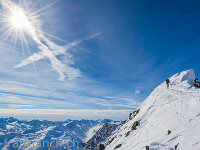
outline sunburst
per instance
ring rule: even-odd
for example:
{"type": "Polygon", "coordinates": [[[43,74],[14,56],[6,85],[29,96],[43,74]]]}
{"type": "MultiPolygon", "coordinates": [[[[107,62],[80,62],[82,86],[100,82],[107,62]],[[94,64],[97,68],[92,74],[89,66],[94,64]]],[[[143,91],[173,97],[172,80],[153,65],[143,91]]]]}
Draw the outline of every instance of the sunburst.
{"type": "Polygon", "coordinates": [[[18,29],[22,30],[30,28],[31,24],[29,20],[25,14],[23,10],[18,8],[19,9],[17,9],[13,11],[12,10],[12,15],[10,19],[10,21],[13,27],[18,29]]]}
{"type": "MultiPolygon", "coordinates": [[[[39,13],[40,13],[45,9],[55,4],[58,1],[55,1],[52,3],[34,12],[30,12],[31,9],[26,7],[26,9],[25,9],[18,4],[10,0],[0,0],[0,4],[3,8],[3,13],[1,13],[0,24],[2,26],[1,30],[5,33],[2,34],[2,39],[6,41],[8,36],[12,36],[14,40],[15,46],[16,46],[18,39],[20,39],[21,47],[23,51],[23,54],[25,54],[25,47],[28,51],[30,56],[26,59],[24,55],[24,60],[23,60],[17,65],[13,67],[17,68],[21,67],[44,58],[48,58],[52,66],[53,70],[55,70],[59,75],[61,80],[64,80],[66,73],[69,78],[77,77],[80,76],[79,70],[73,68],[68,65],[63,64],[56,56],[58,55],[65,54],[67,49],[69,49],[73,47],[77,47],[79,49],[89,52],[91,52],[87,50],[79,47],[77,45],[81,43],[83,40],[75,40],[74,42],[70,43],[63,40],[57,37],[47,33],[42,30],[41,22],[39,19],[39,13]],[[40,51],[39,52],[32,55],[31,54],[27,38],[28,37],[34,41],[37,45],[37,47],[40,51]],[[56,44],[50,40],[45,36],[45,34],[63,42],[68,44],[64,46],[60,46],[56,44]]],[[[85,39],[87,40],[99,35],[99,33],[85,39]]]]}
{"type": "Polygon", "coordinates": [[[7,41],[8,37],[12,37],[9,39],[13,39],[15,48],[18,42],[16,41],[20,40],[19,42],[24,55],[25,53],[24,45],[25,45],[27,49],[29,54],[31,54],[30,51],[30,50],[26,35],[27,37],[33,38],[32,32],[35,31],[40,30],[41,25],[41,21],[37,18],[39,18],[39,15],[35,13],[33,14],[28,11],[32,9],[25,9],[21,6],[22,4],[21,2],[18,4],[10,0],[0,0],[0,3],[4,11],[2,11],[0,17],[1,26],[0,30],[4,33],[0,36],[3,41],[7,41]]]}

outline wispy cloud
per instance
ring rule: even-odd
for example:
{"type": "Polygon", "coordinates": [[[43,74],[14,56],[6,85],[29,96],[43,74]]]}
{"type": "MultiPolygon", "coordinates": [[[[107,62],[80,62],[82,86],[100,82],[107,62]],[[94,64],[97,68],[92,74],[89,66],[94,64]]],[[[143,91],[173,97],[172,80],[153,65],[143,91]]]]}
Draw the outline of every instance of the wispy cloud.
{"type": "MultiPolygon", "coordinates": [[[[78,109],[76,108],[82,109],[86,108],[91,109],[129,109],[129,108],[133,109],[137,108],[140,104],[140,102],[132,98],[127,98],[108,96],[101,96],[97,93],[86,95],[89,93],[86,91],[91,91],[95,87],[84,87],[88,88],[83,94],[82,89],[77,89],[77,85],[74,87],[70,85],[66,86],[64,84],[60,84],[57,86],[52,87],[48,89],[45,89],[39,86],[25,84],[18,82],[6,81],[0,80],[1,85],[0,90],[0,98],[1,108],[14,108],[10,106],[17,105],[17,107],[26,108],[26,107],[31,108],[35,108],[40,109],[38,108],[65,109],[78,109]],[[61,89],[65,88],[65,90],[59,90],[61,89]]],[[[98,88],[103,88],[102,86],[98,88]]],[[[79,82],[79,86],[81,85],[79,82]]]]}
{"type": "Polygon", "coordinates": [[[100,33],[96,33],[91,35],[86,39],[91,39],[96,37],[104,33],[102,32],[98,32],[100,33]]]}
{"type": "MultiPolygon", "coordinates": [[[[33,62],[38,61],[45,58],[48,58],[51,64],[52,69],[58,73],[60,77],[59,80],[63,80],[66,76],[71,79],[82,76],[81,75],[80,70],[72,67],[70,64],[64,64],[55,56],[64,54],[68,51],[67,50],[79,44],[85,40],[75,40],[74,42],[70,43],[69,43],[65,46],[60,46],[56,44],[46,37],[42,29],[41,24],[39,20],[34,15],[38,14],[37,13],[27,14],[27,19],[29,19],[28,16],[31,16],[35,19],[31,20],[28,20],[27,25],[26,32],[37,45],[37,46],[40,51],[41,52],[35,53],[26,59],[21,61],[20,63],[14,66],[14,68],[17,68],[25,66],[33,62]],[[34,22],[38,22],[36,23],[40,25],[35,26],[34,22]]],[[[21,10],[20,6],[16,5],[15,3],[10,0],[0,0],[0,3],[3,7],[4,11],[6,11],[10,13],[14,10],[12,9],[17,9],[21,10]]],[[[85,39],[91,39],[103,33],[98,33],[93,35],[92,35],[85,39]]],[[[23,38],[25,40],[26,40],[24,36],[23,38]]]]}
{"type": "Polygon", "coordinates": [[[28,96],[16,94],[2,93],[0,93],[0,95],[1,109],[6,107],[7,108],[14,108],[14,106],[18,108],[45,108],[43,107],[48,108],[66,108],[64,107],[68,106],[72,107],[76,105],[76,104],[64,101],[63,101],[56,99],[50,99],[40,98],[28,96]]]}
{"type": "Polygon", "coordinates": [[[135,90],[135,95],[141,94],[139,93],[142,91],[139,90],[135,90]]]}
{"type": "Polygon", "coordinates": [[[137,100],[129,98],[116,97],[112,97],[108,96],[106,97],[99,102],[96,103],[99,105],[105,106],[109,107],[107,106],[116,107],[120,107],[133,108],[131,109],[137,108],[140,104],[141,103],[137,101],[137,100]]]}
{"type": "Polygon", "coordinates": [[[127,114],[128,114],[133,111],[131,110],[98,110],[92,109],[94,110],[83,109],[75,110],[55,109],[0,109],[0,116],[3,117],[12,116],[21,119],[25,119],[29,120],[34,119],[39,119],[44,120],[42,119],[55,120],[76,119],[103,119],[108,118],[106,119],[120,120],[124,120],[128,118],[127,114]],[[120,117],[119,115],[120,113],[120,117]]]}

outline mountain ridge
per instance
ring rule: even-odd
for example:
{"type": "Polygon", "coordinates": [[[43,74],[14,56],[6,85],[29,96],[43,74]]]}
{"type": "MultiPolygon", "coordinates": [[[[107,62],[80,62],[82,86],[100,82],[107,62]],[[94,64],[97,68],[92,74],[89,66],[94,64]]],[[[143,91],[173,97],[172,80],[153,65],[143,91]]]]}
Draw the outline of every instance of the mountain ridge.
{"type": "Polygon", "coordinates": [[[50,148],[50,142],[55,143],[52,146],[53,149],[67,149],[63,147],[69,148],[67,144],[69,144],[66,142],[73,141],[75,142],[70,144],[77,144],[69,149],[75,150],[79,149],[85,145],[85,139],[90,138],[87,136],[92,136],[91,133],[95,133],[96,132],[95,127],[98,126],[102,126],[106,123],[116,123],[113,121],[108,119],[90,120],[83,119],[81,120],[73,120],[69,119],[65,121],[61,121],[33,120],[29,121],[23,120],[19,120],[15,118],[11,117],[7,118],[0,118],[0,149],[7,150],[7,149],[11,150],[32,149],[39,150],[48,149],[48,145],[50,148]],[[54,147],[57,141],[62,141],[62,146],[58,145],[57,147],[54,147]],[[20,146],[20,142],[24,142],[26,143],[25,147],[24,145],[20,146]],[[18,146],[14,147],[14,142],[16,146],[16,141],[18,142],[18,146]],[[31,145],[27,145],[30,140],[32,143],[31,145]],[[44,140],[46,142],[44,146],[42,145],[44,140]],[[38,145],[34,147],[34,141],[38,145]],[[87,134],[90,130],[91,134],[87,134]],[[40,141],[40,145],[38,144],[40,141]]]}
{"type": "Polygon", "coordinates": [[[165,82],[162,83],[157,87],[155,89],[139,107],[139,113],[134,117],[128,120],[121,126],[109,137],[105,143],[106,150],[111,150],[115,149],[120,150],[142,150],[146,149],[155,150],[174,150],[175,148],[181,150],[186,150],[193,149],[195,150],[200,149],[200,137],[198,134],[200,131],[200,109],[200,90],[193,85],[195,77],[194,71],[192,69],[176,74],[169,78],[170,82],[169,90],[165,82]]]}

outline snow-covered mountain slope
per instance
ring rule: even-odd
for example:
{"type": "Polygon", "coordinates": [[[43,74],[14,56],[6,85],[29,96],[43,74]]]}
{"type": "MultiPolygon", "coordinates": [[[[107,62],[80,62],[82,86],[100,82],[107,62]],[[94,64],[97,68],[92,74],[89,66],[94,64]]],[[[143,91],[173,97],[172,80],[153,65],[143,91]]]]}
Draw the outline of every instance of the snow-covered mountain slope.
{"type": "Polygon", "coordinates": [[[104,119],[106,120],[96,120],[98,121],[90,120],[67,120],[62,122],[46,121],[48,120],[41,121],[37,120],[27,121],[21,121],[17,119],[10,117],[12,118],[1,118],[0,121],[0,149],[5,150],[10,150],[12,149],[17,150],[21,149],[23,150],[28,149],[35,149],[39,150],[43,149],[45,150],[50,148],[55,150],[58,149],[68,149],[75,150],[79,149],[84,146],[84,145],[86,141],[84,140],[90,138],[88,134],[88,132],[95,132],[96,127],[102,126],[106,123],[108,122],[112,122],[112,120],[104,119]],[[74,145],[74,147],[72,142],[68,144],[68,141],[74,141],[72,140],[77,141],[74,145]],[[58,142],[58,144],[56,147],[56,141],[61,141],[63,146],[58,142]],[[25,142],[26,146],[24,146],[24,143],[20,146],[20,142],[21,142],[25,142]],[[44,144],[44,147],[43,144],[44,141],[48,141],[44,144]],[[36,142],[41,142],[41,146],[39,143],[36,142]],[[16,142],[17,140],[18,144],[17,146],[16,142]],[[31,141],[31,144],[27,143],[31,141]],[[35,141],[34,145],[33,141],[35,141]],[[51,143],[52,141],[52,145],[50,145],[51,143]]]}
{"type": "Polygon", "coordinates": [[[118,123],[107,123],[100,127],[99,130],[94,134],[92,138],[88,140],[84,148],[80,149],[83,150],[99,150],[100,144],[106,141],[106,140],[115,130],[118,127],[118,123]]]}
{"type": "Polygon", "coordinates": [[[112,136],[109,137],[106,144],[106,150],[111,150],[115,149],[120,150],[143,150],[148,149],[148,145],[151,150],[174,150],[176,145],[176,150],[200,150],[200,89],[193,86],[194,81],[195,77],[193,70],[188,70],[176,74],[170,78],[169,77],[171,84],[168,90],[165,82],[158,86],[142,104],[139,108],[139,112],[136,116],[131,119],[128,119],[122,126],[115,130],[112,136]]]}

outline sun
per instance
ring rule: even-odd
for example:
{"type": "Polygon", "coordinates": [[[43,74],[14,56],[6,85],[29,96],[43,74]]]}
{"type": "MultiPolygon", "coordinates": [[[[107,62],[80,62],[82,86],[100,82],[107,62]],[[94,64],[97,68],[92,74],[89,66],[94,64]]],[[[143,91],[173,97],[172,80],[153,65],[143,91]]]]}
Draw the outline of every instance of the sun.
{"type": "Polygon", "coordinates": [[[30,27],[30,22],[29,20],[22,9],[18,8],[19,9],[16,9],[13,11],[12,12],[10,20],[11,24],[14,28],[21,29],[28,29],[26,28],[30,27]]]}

